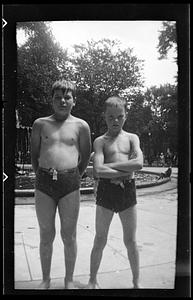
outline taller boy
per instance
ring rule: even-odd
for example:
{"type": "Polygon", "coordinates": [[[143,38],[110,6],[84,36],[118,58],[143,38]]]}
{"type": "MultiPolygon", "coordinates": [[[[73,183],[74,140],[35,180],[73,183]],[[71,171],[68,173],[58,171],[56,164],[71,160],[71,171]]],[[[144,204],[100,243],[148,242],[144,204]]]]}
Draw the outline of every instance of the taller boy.
{"type": "Polygon", "coordinates": [[[36,174],[35,195],[35,204],[37,217],[40,229],[40,256],[43,279],[40,288],[45,289],[49,288],[50,284],[50,274],[53,243],[55,236],[55,218],[57,206],[61,224],[61,237],[64,245],[65,267],[66,272],[65,277],[65,288],[70,289],[74,289],[73,279],[73,275],[77,253],[76,234],[77,221],[79,212],[80,192],[79,193],[80,178],[83,174],[87,166],[89,160],[91,147],[90,130],[88,124],[83,120],[75,117],[71,115],[71,111],[75,103],[75,85],[71,82],[62,80],[54,83],[52,87],[53,115],[35,120],[32,130],[31,145],[31,154],[33,170],[36,174]]]}

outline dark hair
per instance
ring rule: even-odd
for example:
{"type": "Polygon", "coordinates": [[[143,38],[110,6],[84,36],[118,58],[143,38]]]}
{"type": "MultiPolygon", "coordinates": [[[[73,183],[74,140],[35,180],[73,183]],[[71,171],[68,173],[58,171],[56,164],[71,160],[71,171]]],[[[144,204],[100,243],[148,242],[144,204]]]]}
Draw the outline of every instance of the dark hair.
{"type": "Polygon", "coordinates": [[[105,101],[104,106],[104,112],[106,111],[107,107],[117,106],[119,105],[124,107],[126,113],[127,111],[127,101],[124,99],[118,96],[114,96],[110,97],[105,101]]]}
{"type": "Polygon", "coordinates": [[[53,83],[55,84],[52,85],[52,89],[51,93],[53,98],[53,96],[55,91],[58,90],[62,90],[63,94],[64,93],[71,91],[72,93],[73,98],[77,97],[76,96],[76,87],[74,83],[70,81],[64,80],[59,80],[53,83]]]}

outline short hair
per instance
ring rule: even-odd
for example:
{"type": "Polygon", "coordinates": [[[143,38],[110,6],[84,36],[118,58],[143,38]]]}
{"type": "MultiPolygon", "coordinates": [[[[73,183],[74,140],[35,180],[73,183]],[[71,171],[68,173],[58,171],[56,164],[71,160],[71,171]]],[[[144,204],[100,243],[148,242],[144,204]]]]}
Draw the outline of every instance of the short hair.
{"type": "Polygon", "coordinates": [[[127,101],[125,99],[118,96],[114,96],[110,97],[105,101],[104,106],[104,112],[106,111],[107,107],[109,107],[116,106],[114,107],[120,106],[124,107],[126,113],[127,111],[127,101]]]}
{"type": "Polygon", "coordinates": [[[71,91],[72,93],[73,98],[77,97],[76,96],[76,88],[75,84],[71,81],[63,80],[58,80],[57,82],[56,80],[52,86],[52,88],[51,93],[53,98],[53,96],[55,91],[58,90],[62,90],[63,94],[64,93],[71,91]]]}

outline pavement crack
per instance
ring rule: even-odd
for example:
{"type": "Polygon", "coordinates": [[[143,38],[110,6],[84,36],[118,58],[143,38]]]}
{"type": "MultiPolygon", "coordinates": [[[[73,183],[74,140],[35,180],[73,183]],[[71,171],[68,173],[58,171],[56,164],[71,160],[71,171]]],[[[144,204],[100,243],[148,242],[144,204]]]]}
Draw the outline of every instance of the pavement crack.
{"type": "Polygon", "coordinates": [[[33,280],[31,272],[29,263],[27,255],[26,247],[25,246],[23,233],[21,234],[22,236],[22,242],[24,250],[26,260],[27,264],[30,277],[31,282],[33,280]]]}
{"type": "Polygon", "coordinates": [[[150,227],[160,232],[165,233],[172,236],[176,236],[176,232],[174,235],[174,233],[170,233],[166,231],[162,230],[161,230],[158,228],[154,226],[150,225],[150,227]]]}
{"type": "MultiPolygon", "coordinates": [[[[118,254],[124,258],[124,259],[128,259],[127,256],[124,255],[120,252],[123,250],[117,250],[113,247],[111,245],[110,246],[108,242],[107,245],[107,246],[112,249],[114,253],[118,254]]],[[[125,251],[126,251],[126,250],[125,249],[125,251]]]]}
{"type": "MultiPolygon", "coordinates": [[[[102,271],[98,272],[98,275],[108,274],[115,273],[119,273],[131,270],[131,267],[129,266],[124,269],[120,269],[108,271],[102,271]]],[[[168,261],[170,262],[165,262],[157,264],[148,265],[142,266],[140,266],[140,269],[151,268],[158,266],[162,266],[170,264],[174,264],[177,262],[173,261],[168,261]]],[[[89,273],[85,274],[79,274],[76,276],[89,276],[89,273]]],[[[128,263],[129,265],[129,260],[128,263]]]]}
{"type": "Polygon", "coordinates": [[[170,262],[166,262],[157,264],[148,265],[139,267],[141,268],[140,269],[151,267],[160,266],[164,265],[173,264],[174,262],[174,264],[177,262],[173,261],[168,261],[170,262]]]}

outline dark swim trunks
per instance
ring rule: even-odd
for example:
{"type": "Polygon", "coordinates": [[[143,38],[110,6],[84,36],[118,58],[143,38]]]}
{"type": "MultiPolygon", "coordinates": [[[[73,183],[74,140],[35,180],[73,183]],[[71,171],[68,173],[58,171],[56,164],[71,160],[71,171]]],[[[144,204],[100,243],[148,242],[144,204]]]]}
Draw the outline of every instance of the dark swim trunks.
{"type": "Polygon", "coordinates": [[[103,207],[111,210],[116,213],[120,212],[130,207],[135,205],[137,203],[136,198],[136,192],[135,179],[125,179],[123,182],[124,186],[117,185],[113,183],[112,184],[110,179],[100,179],[99,182],[97,190],[96,204],[103,207]]]}
{"type": "Polygon", "coordinates": [[[36,173],[36,175],[35,188],[46,194],[55,200],[56,203],[58,204],[60,198],[61,198],[78,189],[79,189],[80,185],[80,179],[79,172],[78,168],[69,169],[58,171],[57,170],[57,175],[55,175],[53,169],[47,169],[39,167],[36,173]]]}

